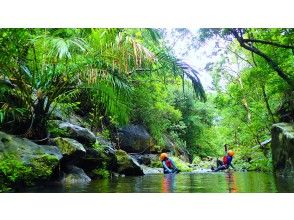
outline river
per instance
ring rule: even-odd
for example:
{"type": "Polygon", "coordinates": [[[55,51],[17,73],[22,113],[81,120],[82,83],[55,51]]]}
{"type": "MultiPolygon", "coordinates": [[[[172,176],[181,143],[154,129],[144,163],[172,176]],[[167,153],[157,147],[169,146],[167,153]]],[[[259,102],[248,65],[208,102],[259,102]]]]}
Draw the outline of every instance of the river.
{"type": "Polygon", "coordinates": [[[79,192],[92,193],[166,193],[170,192],[177,193],[260,193],[283,192],[294,192],[294,178],[290,178],[276,177],[271,174],[256,172],[239,172],[229,171],[231,172],[209,173],[195,173],[165,174],[155,174],[133,177],[114,177],[110,179],[95,180],[84,184],[53,184],[45,186],[28,189],[24,192],[40,192],[44,193],[51,192],[57,193],[62,192],[75,193],[79,192]]]}

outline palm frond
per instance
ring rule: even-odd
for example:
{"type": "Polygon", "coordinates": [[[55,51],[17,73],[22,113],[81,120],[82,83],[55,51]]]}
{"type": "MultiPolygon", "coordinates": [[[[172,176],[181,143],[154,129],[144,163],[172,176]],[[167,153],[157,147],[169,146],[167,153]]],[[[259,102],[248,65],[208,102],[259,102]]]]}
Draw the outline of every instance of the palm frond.
{"type": "Polygon", "coordinates": [[[120,80],[116,79],[111,79],[111,81],[107,80],[103,80],[99,82],[100,83],[94,85],[92,89],[94,98],[93,102],[98,102],[105,108],[107,116],[108,115],[113,117],[117,115],[117,119],[120,124],[124,124],[128,122],[129,114],[130,110],[127,104],[129,99],[129,92],[126,88],[127,86],[123,83],[118,81],[120,80]],[[116,88],[120,86],[120,89],[116,88]],[[115,87],[114,85],[115,82],[115,87]]]}
{"type": "Polygon", "coordinates": [[[161,36],[158,30],[153,28],[147,28],[145,29],[147,33],[148,33],[151,38],[151,39],[155,44],[159,44],[159,40],[161,39],[161,36]]]}
{"type": "Polygon", "coordinates": [[[181,69],[184,73],[186,77],[188,77],[191,81],[195,92],[198,98],[204,101],[206,101],[206,96],[205,91],[200,80],[198,76],[199,74],[196,70],[189,65],[183,61],[179,59],[178,59],[176,63],[176,66],[181,69]]]}
{"type": "Polygon", "coordinates": [[[169,53],[165,51],[161,52],[157,54],[158,63],[160,63],[162,67],[168,70],[171,70],[175,75],[179,75],[180,76],[185,80],[183,76],[183,74],[190,80],[191,80],[196,96],[201,100],[206,101],[206,98],[205,91],[200,80],[198,76],[199,75],[198,71],[182,60],[177,58],[169,53]]]}

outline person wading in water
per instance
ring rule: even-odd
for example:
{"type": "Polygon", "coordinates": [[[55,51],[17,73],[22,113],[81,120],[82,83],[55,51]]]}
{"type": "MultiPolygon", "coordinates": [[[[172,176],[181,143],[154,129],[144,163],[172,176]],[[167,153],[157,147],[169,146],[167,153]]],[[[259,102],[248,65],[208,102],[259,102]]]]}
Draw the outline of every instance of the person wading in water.
{"type": "Polygon", "coordinates": [[[217,160],[217,168],[211,167],[211,169],[213,172],[217,172],[221,170],[225,170],[229,168],[231,166],[235,171],[235,168],[232,163],[233,157],[234,155],[234,151],[230,150],[228,152],[227,147],[229,145],[225,144],[225,156],[223,157],[223,161],[219,160],[217,160]]]}
{"type": "Polygon", "coordinates": [[[160,161],[162,162],[164,174],[175,173],[179,173],[180,171],[176,166],[173,161],[169,158],[168,157],[167,153],[162,153],[160,156],[160,161]]]}

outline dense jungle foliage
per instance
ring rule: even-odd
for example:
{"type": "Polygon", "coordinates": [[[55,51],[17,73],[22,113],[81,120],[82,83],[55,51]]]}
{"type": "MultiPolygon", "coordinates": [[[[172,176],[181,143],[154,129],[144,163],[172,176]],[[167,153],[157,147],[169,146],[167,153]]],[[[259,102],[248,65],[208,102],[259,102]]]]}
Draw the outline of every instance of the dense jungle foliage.
{"type": "MultiPolygon", "coordinates": [[[[47,122],[57,111],[67,115],[74,113],[82,117],[92,130],[114,140],[119,127],[129,123],[144,125],[155,140],[157,146],[164,146],[169,139],[178,146],[175,154],[184,152],[190,156],[190,160],[210,156],[215,157],[223,155],[223,146],[226,142],[236,153],[235,163],[239,169],[243,169],[267,171],[271,169],[271,154],[268,143],[272,123],[294,120],[294,72],[294,29],[200,29],[191,42],[192,47],[205,47],[206,41],[225,42],[214,46],[216,58],[206,65],[206,71],[212,75],[212,89],[205,91],[200,81],[198,72],[187,63],[176,57],[172,48],[164,42],[165,29],[121,29],[115,28],[105,29],[0,29],[0,130],[39,142],[46,141],[51,132],[47,122]]],[[[177,33],[185,35],[188,31],[180,28],[177,33]]]]}

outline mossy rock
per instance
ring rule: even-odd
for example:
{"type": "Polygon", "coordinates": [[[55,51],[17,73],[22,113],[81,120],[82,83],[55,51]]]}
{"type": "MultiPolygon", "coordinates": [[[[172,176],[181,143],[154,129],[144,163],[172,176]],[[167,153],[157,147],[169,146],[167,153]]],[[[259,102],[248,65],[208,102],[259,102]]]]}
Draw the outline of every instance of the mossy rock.
{"type": "Polygon", "coordinates": [[[111,143],[103,139],[99,138],[98,140],[98,137],[94,146],[90,148],[86,148],[86,155],[82,158],[78,164],[78,166],[82,168],[90,175],[91,175],[91,171],[97,169],[103,169],[108,170],[115,171],[117,167],[117,160],[115,155],[115,151],[112,147],[111,143]]]}
{"type": "Polygon", "coordinates": [[[24,138],[20,138],[1,132],[0,133],[0,174],[5,181],[9,186],[18,184],[23,185],[32,185],[36,183],[49,180],[58,166],[61,159],[62,155],[58,148],[56,146],[38,145],[29,140],[24,138]]]}
{"type": "Polygon", "coordinates": [[[98,168],[93,170],[88,174],[92,179],[105,179],[110,177],[110,171],[106,169],[102,168],[98,168]]]}
{"type": "Polygon", "coordinates": [[[69,185],[74,184],[86,184],[90,182],[91,180],[91,178],[85,173],[83,169],[79,168],[80,167],[73,166],[70,171],[66,174],[65,180],[64,180],[66,185],[69,184],[69,185]]]}
{"type": "Polygon", "coordinates": [[[58,136],[67,138],[71,138],[76,140],[82,144],[84,144],[88,146],[88,147],[92,146],[95,142],[96,141],[96,137],[93,132],[92,132],[88,129],[71,123],[58,120],[49,120],[48,122],[48,126],[51,137],[58,137],[58,136]]]}
{"type": "Polygon", "coordinates": [[[144,175],[143,171],[138,163],[130,156],[124,151],[122,150],[117,150],[115,153],[115,154],[117,161],[117,171],[119,174],[123,174],[129,176],[131,176],[144,175]]]}
{"type": "Polygon", "coordinates": [[[34,173],[34,177],[38,179],[43,179],[48,177],[52,175],[52,172],[54,168],[58,166],[59,160],[57,156],[51,155],[42,155],[42,156],[34,158],[31,162],[31,166],[34,173]]]}
{"type": "Polygon", "coordinates": [[[280,175],[290,176],[294,176],[294,123],[279,123],[274,125],[273,124],[271,134],[272,132],[272,143],[271,141],[272,157],[273,167],[275,172],[280,175]]]}
{"type": "Polygon", "coordinates": [[[60,151],[63,155],[72,155],[76,154],[83,155],[87,152],[86,151],[82,144],[75,140],[74,139],[66,138],[57,137],[52,140],[58,147],[60,151]]]}

